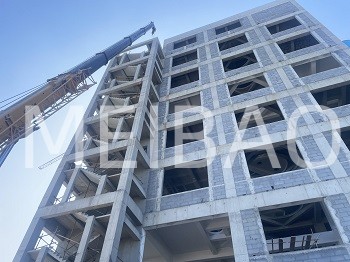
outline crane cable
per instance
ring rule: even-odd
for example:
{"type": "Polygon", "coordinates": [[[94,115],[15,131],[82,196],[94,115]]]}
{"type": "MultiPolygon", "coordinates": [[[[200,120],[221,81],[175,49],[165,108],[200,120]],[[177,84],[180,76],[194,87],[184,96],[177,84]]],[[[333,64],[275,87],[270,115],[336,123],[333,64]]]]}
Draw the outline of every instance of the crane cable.
{"type": "Polygon", "coordinates": [[[12,100],[11,101],[1,106],[0,109],[4,108],[5,107],[26,96],[27,95],[36,91],[46,84],[47,83],[43,83],[41,84],[36,86],[32,88],[22,92],[18,94],[8,98],[1,101],[0,100],[0,104],[2,104],[10,100],[12,100]]]}

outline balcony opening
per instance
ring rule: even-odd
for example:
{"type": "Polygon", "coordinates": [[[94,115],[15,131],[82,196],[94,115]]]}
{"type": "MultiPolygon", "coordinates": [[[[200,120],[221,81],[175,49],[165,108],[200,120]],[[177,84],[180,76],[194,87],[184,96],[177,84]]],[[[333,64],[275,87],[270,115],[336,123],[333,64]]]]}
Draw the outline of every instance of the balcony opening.
{"type": "Polygon", "coordinates": [[[336,68],[340,67],[341,65],[333,56],[329,56],[324,58],[323,58],[309,62],[297,65],[292,66],[295,71],[298,75],[299,77],[303,77],[307,76],[326,71],[336,68]]]}
{"type": "Polygon", "coordinates": [[[293,39],[282,43],[278,43],[279,46],[283,52],[285,54],[302,49],[313,46],[319,44],[319,43],[311,34],[307,34],[307,35],[296,38],[293,39]]]}
{"type": "Polygon", "coordinates": [[[168,130],[167,132],[166,147],[172,147],[193,142],[196,141],[203,140],[204,138],[203,126],[203,122],[201,121],[197,123],[191,123],[183,126],[175,127],[175,129],[168,130]]]}
{"type": "Polygon", "coordinates": [[[285,142],[273,144],[268,148],[262,148],[248,149],[244,151],[246,158],[251,178],[257,178],[276,174],[300,169],[307,167],[301,155],[297,145],[288,149],[286,140],[285,142]],[[277,161],[275,161],[277,156],[277,161]],[[266,151],[269,150],[269,152],[266,151]]]}
{"type": "Polygon", "coordinates": [[[230,222],[227,216],[211,217],[204,220],[188,221],[185,223],[178,223],[175,225],[169,225],[150,230],[147,230],[145,244],[143,259],[144,262],[182,261],[221,262],[230,262],[237,261],[234,257],[231,236],[230,222]]]}
{"type": "Polygon", "coordinates": [[[174,67],[197,59],[197,50],[194,51],[186,54],[184,54],[177,56],[174,57],[172,63],[172,67],[174,67]]]}
{"type": "Polygon", "coordinates": [[[176,87],[194,82],[199,80],[199,74],[198,69],[195,70],[190,72],[184,73],[180,75],[174,76],[171,79],[171,88],[175,88],[176,87]]]}
{"type": "Polygon", "coordinates": [[[233,22],[217,28],[215,30],[216,35],[222,34],[222,33],[233,30],[242,26],[240,22],[241,21],[235,21],[233,22]]]}
{"type": "Polygon", "coordinates": [[[328,86],[326,90],[317,90],[312,92],[312,94],[317,102],[321,105],[331,108],[333,108],[345,105],[350,104],[350,85],[348,84],[342,84],[341,86],[337,86],[329,87],[328,86]]]}
{"type": "Polygon", "coordinates": [[[225,72],[236,69],[246,66],[256,63],[257,63],[257,60],[253,52],[250,52],[243,55],[236,57],[230,58],[223,60],[223,64],[225,72]]]}
{"type": "Polygon", "coordinates": [[[188,163],[182,165],[178,167],[173,166],[165,169],[164,172],[163,195],[168,195],[208,187],[208,175],[206,161],[204,158],[203,160],[195,161],[188,163]]]}
{"type": "Polygon", "coordinates": [[[229,91],[231,97],[250,92],[261,89],[267,87],[268,87],[268,83],[263,75],[259,75],[252,79],[244,81],[229,83],[228,86],[229,91]]]}
{"type": "Polygon", "coordinates": [[[194,36],[187,39],[183,40],[182,40],[178,42],[174,43],[174,49],[176,49],[192,44],[196,42],[197,42],[196,36],[194,36]]]}
{"type": "Polygon", "coordinates": [[[200,96],[201,95],[197,94],[195,95],[194,95],[183,98],[173,101],[169,102],[169,114],[174,114],[172,113],[178,112],[189,109],[195,107],[199,106],[201,105],[200,96]]]}
{"type": "Polygon", "coordinates": [[[219,50],[221,51],[234,47],[247,43],[248,43],[248,40],[245,35],[242,35],[225,41],[220,42],[219,45],[219,50]]]}
{"type": "Polygon", "coordinates": [[[254,127],[263,124],[267,124],[279,121],[284,120],[283,114],[282,113],[279,108],[279,107],[276,102],[260,105],[258,105],[254,107],[246,108],[244,111],[235,113],[236,118],[239,128],[240,129],[244,129],[254,127]]]}
{"type": "Polygon", "coordinates": [[[271,254],[289,252],[301,250],[306,250],[336,245],[339,243],[339,238],[336,232],[332,228],[330,223],[320,202],[308,203],[260,211],[260,214],[267,243],[268,249],[271,254]]]}
{"type": "Polygon", "coordinates": [[[267,28],[271,34],[275,34],[301,25],[301,23],[294,17],[290,19],[273,25],[268,26],[267,28]]]}

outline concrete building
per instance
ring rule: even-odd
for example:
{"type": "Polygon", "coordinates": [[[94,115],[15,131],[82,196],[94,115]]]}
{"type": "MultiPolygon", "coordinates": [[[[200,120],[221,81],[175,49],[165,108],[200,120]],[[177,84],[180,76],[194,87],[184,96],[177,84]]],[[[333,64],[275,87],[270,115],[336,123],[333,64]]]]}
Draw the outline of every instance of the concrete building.
{"type": "Polygon", "coordinates": [[[14,261],[221,261],[350,261],[350,104],[350,51],[346,46],[296,2],[282,0],[225,19],[165,40],[163,49],[156,38],[129,48],[110,63],[84,116],[83,123],[70,144],[62,160],[15,257],[14,261]],[[331,131],[338,124],[341,133],[331,131]],[[178,139],[178,133],[183,133],[184,139],[178,139]]]}

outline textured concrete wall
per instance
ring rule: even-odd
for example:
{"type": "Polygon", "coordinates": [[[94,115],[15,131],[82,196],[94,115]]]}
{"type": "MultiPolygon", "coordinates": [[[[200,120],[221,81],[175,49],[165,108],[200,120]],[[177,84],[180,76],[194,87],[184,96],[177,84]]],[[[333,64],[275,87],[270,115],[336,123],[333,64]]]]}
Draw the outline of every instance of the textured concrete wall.
{"type": "MultiPolygon", "coordinates": [[[[267,193],[278,202],[278,196],[288,195],[292,202],[305,201],[314,197],[315,191],[309,192],[308,198],[300,199],[298,193],[305,187],[315,187],[320,183],[348,177],[350,173],[350,152],[342,141],[340,153],[337,157],[335,163],[312,166],[297,170],[254,179],[250,177],[246,159],[242,148],[235,146],[234,142],[240,137],[246,142],[259,141],[265,131],[271,136],[271,142],[278,143],[286,140],[288,124],[294,114],[299,112],[304,105],[318,109],[318,104],[310,92],[320,88],[350,80],[350,53],[335,36],[295,2],[280,1],[265,8],[255,10],[217,22],[166,40],[165,51],[165,68],[163,72],[163,82],[160,88],[161,101],[159,107],[160,128],[162,136],[162,144],[159,148],[160,162],[160,169],[173,164],[178,148],[183,148],[186,161],[208,157],[208,174],[209,187],[192,191],[162,197],[155,187],[149,186],[146,212],[152,212],[154,216],[173,208],[177,208],[177,212],[194,204],[206,204],[212,216],[218,215],[215,206],[228,213],[232,212],[239,216],[238,220],[244,231],[244,243],[240,250],[244,250],[241,261],[349,261],[348,242],[343,242],[350,237],[349,232],[348,218],[349,203],[341,188],[335,188],[333,194],[325,195],[326,209],[336,221],[335,225],[342,239],[339,246],[328,248],[270,255],[267,250],[258,209],[241,206],[231,207],[230,201],[237,198],[243,200],[261,194],[267,193]],[[187,122],[203,120],[205,140],[174,148],[165,148],[164,137],[166,129],[174,126],[177,114],[167,114],[167,106],[170,101],[199,92],[203,108],[202,113],[191,114],[187,111],[183,120],[187,122]],[[242,110],[249,106],[262,104],[273,101],[277,102],[285,120],[264,125],[264,130],[258,127],[239,130],[235,115],[238,110],[242,110]],[[297,75],[292,66],[322,56],[333,55],[342,65],[338,68],[301,78],[297,75]],[[287,38],[291,38],[310,32],[319,41],[317,45],[286,54],[281,51],[277,43],[287,38]],[[231,97],[228,88],[229,83],[244,81],[260,75],[265,76],[269,87],[247,93],[231,97]],[[259,62],[241,68],[225,72],[221,61],[253,51],[259,62]],[[198,67],[200,78],[197,82],[170,89],[170,79],[172,75],[191,70],[198,67]],[[293,17],[300,21],[301,25],[272,35],[267,29],[268,24],[293,17]],[[197,49],[198,59],[175,67],[171,67],[172,56],[197,49]],[[223,51],[219,50],[218,43],[243,34],[247,36],[249,42],[223,51]],[[192,35],[196,35],[197,42],[180,49],[172,50],[173,43],[192,35]],[[216,35],[215,29],[233,22],[239,20],[242,26],[216,35]],[[223,165],[230,154],[229,167],[223,165]],[[207,156],[207,152],[216,152],[212,155],[207,156]],[[211,114],[203,114],[208,109],[211,114]]],[[[303,158],[308,161],[322,161],[326,158],[331,142],[331,136],[326,121],[321,113],[313,112],[304,115],[297,119],[294,128],[298,128],[296,142],[303,158]]],[[[350,126],[350,105],[333,110],[341,119],[341,127],[350,126]]],[[[162,172],[157,180],[150,174],[150,182],[161,186],[162,172]]],[[[202,211],[196,211],[195,217],[202,211]]]]}

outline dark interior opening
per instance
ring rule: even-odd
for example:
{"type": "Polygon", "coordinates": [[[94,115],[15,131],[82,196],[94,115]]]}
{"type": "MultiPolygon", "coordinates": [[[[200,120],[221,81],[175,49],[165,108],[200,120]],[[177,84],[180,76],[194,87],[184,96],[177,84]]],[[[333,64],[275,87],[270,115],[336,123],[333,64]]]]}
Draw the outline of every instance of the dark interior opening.
{"type": "Polygon", "coordinates": [[[298,75],[299,77],[303,77],[322,72],[330,70],[336,68],[340,67],[341,65],[333,56],[329,56],[324,58],[319,59],[309,62],[297,65],[292,66],[295,71],[298,75]]]}
{"type": "Polygon", "coordinates": [[[223,60],[223,64],[225,72],[236,69],[246,66],[256,63],[257,63],[257,60],[253,52],[251,52],[240,56],[223,60]]]}
{"type": "Polygon", "coordinates": [[[233,83],[228,84],[228,87],[230,94],[231,97],[242,94],[250,92],[267,87],[268,87],[268,84],[263,74],[252,79],[245,81],[233,83]]]}
{"type": "MultiPolygon", "coordinates": [[[[275,102],[263,105],[258,105],[255,107],[248,108],[244,111],[235,113],[236,118],[239,128],[241,129],[254,127],[259,125],[259,123],[257,123],[257,119],[253,118],[255,113],[257,117],[262,116],[261,120],[266,124],[267,124],[279,121],[284,120],[283,114],[282,113],[279,108],[279,107],[276,102],[275,102]]],[[[260,121],[259,118],[258,121],[260,121]]]]}
{"type": "Polygon", "coordinates": [[[277,157],[278,163],[272,163],[268,153],[265,148],[260,149],[244,150],[248,166],[249,171],[252,178],[257,178],[276,174],[289,171],[301,169],[307,167],[303,159],[297,146],[288,150],[286,141],[281,144],[272,144],[274,151],[270,150],[272,157],[275,151],[277,157]],[[294,155],[294,159],[298,159],[298,162],[295,163],[292,158],[294,155]]]}
{"type": "Polygon", "coordinates": [[[244,44],[248,42],[248,40],[245,35],[241,35],[243,36],[236,37],[232,39],[230,39],[226,41],[219,43],[219,50],[221,51],[234,47],[244,44]]]}
{"type": "Polygon", "coordinates": [[[201,104],[200,95],[198,94],[196,95],[195,95],[184,98],[174,101],[169,102],[169,114],[182,111],[188,109],[202,105],[201,104]]]}
{"type": "Polygon", "coordinates": [[[208,187],[208,176],[206,162],[205,160],[201,160],[186,164],[186,166],[177,168],[175,167],[168,168],[164,170],[163,195],[168,195],[188,191],[208,187]]]}
{"type": "Polygon", "coordinates": [[[178,127],[176,129],[168,130],[167,132],[166,147],[173,147],[179,145],[185,144],[196,141],[203,140],[204,138],[203,126],[203,122],[201,120],[201,122],[184,126],[178,127]],[[180,128],[182,128],[183,136],[182,138],[180,130],[180,128]]]}
{"type": "Polygon", "coordinates": [[[321,105],[331,108],[333,108],[345,105],[350,104],[350,87],[349,83],[344,85],[330,88],[326,90],[321,91],[317,90],[312,92],[312,94],[317,102],[321,105]]]}
{"type": "Polygon", "coordinates": [[[186,84],[200,80],[199,79],[199,75],[198,68],[197,70],[185,73],[180,75],[174,76],[171,79],[171,88],[173,88],[186,84]]]}
{"type": "Polygon", "coordinates": [[[192,61],[197,59],[197,50],[193,51],[193,52],[178,56],[175,56],[173,59],[172,65],[173,67],[179,65],[192,61]]]}
{"type": "Polygon", "coordinates": [[[296,38],[286,42],[280,43],[278,44],[281,49],[285,54],[288,53],[302,49],[316,45],[319,43],[311,34],[309,34],[304,36],[296,38]]]}
{"type": "Polygon", "coordinates": [[[174,49],[176,49],[192,44],[196,42],[197,41],[196,36],[194,36],[192,37],[187,39],[174,43],[174,49]]]}
{"type": "Polygon", "coordinates": [[[275,34],[301,25],[301,24],[294,16],[293,18],[283,22],[269,26],[267,28],[271,34],[275,34]]]}
{"type": "Polygon", "coordinates": [[[238,28],[242,26],[240,22],[241,21],[236,21],[231,23],[215,29],[216,35],[218,35],[227,31],[228,31],[238,28]]]}
{"type": "Polygon", "coordinates": [[[323,247],[327,246],[336,245],[338,241],[336,234],[332,230],[331,226],[323,209],[321,204],[318,202],[314,203],[308,203],[260,211],[260,215],[268,247],[270,253],[279,253],[323,247]]]}

